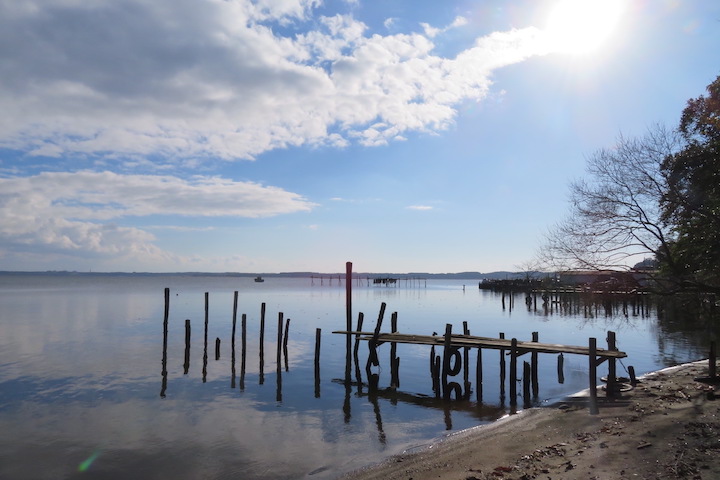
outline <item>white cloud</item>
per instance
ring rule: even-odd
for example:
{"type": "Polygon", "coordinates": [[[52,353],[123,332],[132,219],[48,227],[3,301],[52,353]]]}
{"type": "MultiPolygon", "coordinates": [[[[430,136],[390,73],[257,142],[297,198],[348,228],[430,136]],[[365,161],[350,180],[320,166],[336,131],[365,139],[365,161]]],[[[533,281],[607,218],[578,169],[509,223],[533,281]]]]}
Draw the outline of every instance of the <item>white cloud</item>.
{"type": "Polygon", "coordinates": [[[468,20],[466,18],[461,16],[457,16],[452,23],[451,22],[450,28],[455,28],[463,26],[467,24],[468,24],[468,20]]]}
{"type": "Polygon", "coordinates": [[[420,205],[413,205],[411,206],[405,207],[410,210],[425,211],[432,210],[433,208],[432,206],[420,205]]]}
{"type": "Polygon", "coordinates": [[[423,28],[424,32],[428,37],[432,38],[443,32],[443,30],[439,28],[433,27],[430,24],[426,23],[422,23],[420,24],[423,28]]]}
{"type": "MultiPolygon", "coordinates": [[[[20,2],[0,1],[0,111],[0,146],[37,155],[58,156],[73,154],[128,156],[158,155],[167,158],[251,158],[265,151],[297,145],[347,145],[352,139],[366,145],[381,145],[412,131],[434,131],[447,127],[456,114],[455,105],[466,99],[481,99],[487,94],[492,70],[544,52],[534,40],[538,33],[531,28],[482,37],[472,48],[451,59],[435,55],[429,37],[437,28],[427,25],[424,34],[367,35],[367,27],[346,13],[310,20],[321,0],[154,0],[118,0],[110,2],[62,0],[27,0],[20,2]],[[296,28],[305,31],[310,24],[319,28],[296,35],[296,28]]],[[[463,25],[460,16],[450,26],[463,25]]]]}
{"type": "Polygon", "coordinates": [[[29,177],[0,178],[0,243],[6,251],[31,252],[35,249],[71,255],[123,258],[142,258],[147,262],[166,261],[173,256],[155,246],[153,235],[139,228],[118,226],[111,222],[122,218],[158,215],[205,217],[243,217],[256,218],[311,210],[315,205],[296,194],[282,189],[250,182],[237,182],[217,177],[198,177],[188,180],[167,176],[135,175],[121,175],[109,172],[82,171],[74,173],[57,173],[48,172],[29,177]]]}

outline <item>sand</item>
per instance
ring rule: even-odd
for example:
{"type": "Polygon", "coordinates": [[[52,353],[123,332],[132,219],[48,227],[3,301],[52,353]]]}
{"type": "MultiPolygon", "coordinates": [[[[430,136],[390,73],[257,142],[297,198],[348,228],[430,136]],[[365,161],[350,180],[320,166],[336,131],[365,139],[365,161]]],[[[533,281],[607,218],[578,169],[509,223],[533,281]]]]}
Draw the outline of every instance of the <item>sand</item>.
{"type": "Polygon", "coordinates": [[[552,407],[528,409],[490,424],[461,432],[442,441],[423,451],[396,456],[383,463],[344,476],[344,480],[417,480],[536,479],[655,479],[659,478],[720,479],[720,395],[717,391],[720,383],[696,380],[708,375],[707,360],[670,368],[644,376],[636,386],[620,393],[616,399],[600,399],[600,414],[590,415],[586,396],[580,394],[552,407]]]}

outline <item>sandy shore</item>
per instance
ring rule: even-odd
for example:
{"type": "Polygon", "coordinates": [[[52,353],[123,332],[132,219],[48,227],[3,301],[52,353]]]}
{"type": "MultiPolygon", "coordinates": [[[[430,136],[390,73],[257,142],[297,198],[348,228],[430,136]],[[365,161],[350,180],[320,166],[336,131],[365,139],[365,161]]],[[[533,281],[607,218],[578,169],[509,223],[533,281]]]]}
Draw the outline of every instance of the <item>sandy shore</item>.
{"type": "Polygon", "coordinates": [[[708,375],[707,360],[670,368],[644,376],[636,387],[623,392],[615,399],[601,399],[599,415],[590,415],[586,397],[576,396],[552,408],[529,409],[491,424],[461,432],[423,451],[394,457],[383,463],[345,476],[345,480],[404,480],[551,479],[650,479],[665,478],[720,479],[720,393],[716,393],[720,384],[695,380],[708,375]]]}

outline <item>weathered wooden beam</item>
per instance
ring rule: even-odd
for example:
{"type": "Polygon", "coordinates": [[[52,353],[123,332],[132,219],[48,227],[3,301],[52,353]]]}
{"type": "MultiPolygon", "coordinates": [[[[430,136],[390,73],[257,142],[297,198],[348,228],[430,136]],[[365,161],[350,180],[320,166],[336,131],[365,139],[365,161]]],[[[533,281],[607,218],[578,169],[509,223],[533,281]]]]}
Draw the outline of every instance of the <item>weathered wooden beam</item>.
{"type": "MultiPolygon", "coordinates": [[[[374,332],[349,332],[358,335],[359,340],[369,341],[373,340],[378,344],[388,342],[392,342],[410,344],[441,345],[445,344],[445,336],[437,336],[406,334],[398,332],[394,333],[378,333],[376,337],[374,332]]],[[[518,356],[533,352],[542,353],[565,353],[583,355],[590,355],[587,347],[526,341],[517,341],[516,352],[518,356]]],[[[458,347],[476,347],[500,350],[506,350],[510,348],[510,340],[502,338],[492,338],[453,334],[451,338],[451,346],[458,347]]],[[[627,358],[627,353],[617,350],[596,349],[596,357],[600,357],[600,363],[608,358],[627,358]]],[[[333,331],[334,334],[347,334],[347,331],[333,331]]]]}

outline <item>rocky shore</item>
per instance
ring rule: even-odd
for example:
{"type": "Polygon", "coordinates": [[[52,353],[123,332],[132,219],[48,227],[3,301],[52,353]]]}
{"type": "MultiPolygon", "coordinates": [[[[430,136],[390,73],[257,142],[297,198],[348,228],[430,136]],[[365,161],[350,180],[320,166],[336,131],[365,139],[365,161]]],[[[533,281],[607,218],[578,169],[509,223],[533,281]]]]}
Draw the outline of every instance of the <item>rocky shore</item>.
{"type": "Polygon", "coordinates": [[[644,376],[635,387],[622,392],[614,399],[601,398],[599,415],[590,415],[586,397],[580,394],[552,407],[529,409],[487,425],[461,432],[421,452],[396,456],[381,464],[344,476],[345,480],[391,480],[570,479],[720,479],[720,383],[708,379],[708,361],[702,361],[669,368],[644,376]]]}

